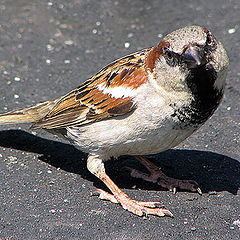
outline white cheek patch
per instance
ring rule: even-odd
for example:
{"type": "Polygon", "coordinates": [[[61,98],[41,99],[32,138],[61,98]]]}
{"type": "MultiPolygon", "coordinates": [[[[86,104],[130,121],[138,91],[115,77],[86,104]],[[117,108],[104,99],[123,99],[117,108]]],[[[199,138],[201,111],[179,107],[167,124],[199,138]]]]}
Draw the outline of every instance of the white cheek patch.
{"type": "Polygon", "coordinates": [[[107,84],[103,83],[98,86],[98,89],[103,92],[103,94],[110,94],[112,97],[117,98],[136,97],[136,90],[134,90],[128,87],[119,86],[117,87],[106,87],[106,85],[107,84]]]}

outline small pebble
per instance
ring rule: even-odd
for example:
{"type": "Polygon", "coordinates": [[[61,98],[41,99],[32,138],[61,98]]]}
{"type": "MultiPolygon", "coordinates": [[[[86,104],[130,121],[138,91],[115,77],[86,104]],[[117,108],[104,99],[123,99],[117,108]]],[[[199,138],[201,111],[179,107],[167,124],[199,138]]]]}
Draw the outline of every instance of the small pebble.
{"type": "MultiPolygon", "coordinates": [[[[86,49],[85,52],[86,54],[93,53],[95,52],[92,50],[86,49]]],[[[78,60],[80,59],[75,58],[78,60]]]]}
{"type": "Polygon", "coordinates": [[[160,33],[159,35],[158,33],[158,37],[161,38],[164,36],[160,33]]]}
{"type": "Polygon", "coordinates": [[[133,33],[129,33],[127,36],[129,38],[131,38],[135,35],[133,33]]]}
{"type": "Polygon", "coordinates": [[[196,227],[192,227],[191,230],[192,231],[196,231],[196,227]]]}
{"type": "Polygon", "coordinates": [[[92,32],[94,34],[98,33],[97,32],[97,29],[93,29],[92,32]]]}
{"type": "Polygon", "coordinates": [[[52,6],[54,4],[52,2],[48,2],[48,6],[52,6]]]}
{"type": "Polygon", "coordinates": [[[14,81],[18,81],[17,82],[21,80],[20,77],[14,77],[14,81]]]}
{"type": "Polygon", "coordinates": [[[17,158],[18,157],[10,156],[7,158],[9,159],[11,163],[17,163],[17,158]]]}
{"type": "Polygon", "coordinates": [[[51,60],[50,59],[46,59],[46,62],[48,65],[51,64],[51,60]]]}
{"type": "Polygon", "coordinates": [[[70,62],[70,60],[64,60],[65,65],[66,64],[69,64],[70,62]]]}
{"type": "Polygon", "coordinates": [[[65,24],[60,24],[60,28],[65,29],[67,29],[69,25],[65,24]]]}
{"type": "Polygon", "coordinates": [[[15,94],[14,93],[14,98],[17,99],[19,98],[19,95],[15,94]]]}
{"type": "Polygon", "coordinates": [[[231,108],[230,106],[228,107],[227,108],[228,111],[232,109],[231,108]]]}
{"type": "Polygon", "coordinates": [[[135,29],[136,27],[135,23],[134,25],[133,23],[131,26],[132,29],[135,29]]]}
{"type": "Polygon", "coordinates": [[[232,29],[228,29],[228,33],[231,34],[235,33],[236,31],[236,29],[234,28],[230,28],[232,29]]]}
{"type": "Polygon", "coordinates": [[[234,225],[238,226],[240,229],[240,219],[238,219],[234,221],[233,224],[234,225]]]}
{"type": "Polygon", "coordinates": [[[101,24],[100,20],[99,22],[98,20],[96,23],[97,26],[100,26],[101,24]]]}
{"type": "Polygon", "coordinates": [[[48,170],[47,173],[52,173],[52,171],[50,170],[48,170]]]}
{"type": "Polygon", "coordinates": [[[54,49],[52,45],[48,44],[47,43],[46,47],[48,51],[52,51],[54,49]]]}
{"type": "Polygon", "coordinates": [[[50,209],[49,212],[51,213],[55,213],[56,211],[56,209],[50,209]]]}
{"type": "Polygon", "coordinates": [[[67,40],[63,42],[67,45],[73,45],[74,42],[71,40],[67,40]]]}
{"type": "Polygon", "coordinates": [[[130,47],[130,43],[129,42],[125,42],[124,45],[125,48],[129,48],[130,47]]]}

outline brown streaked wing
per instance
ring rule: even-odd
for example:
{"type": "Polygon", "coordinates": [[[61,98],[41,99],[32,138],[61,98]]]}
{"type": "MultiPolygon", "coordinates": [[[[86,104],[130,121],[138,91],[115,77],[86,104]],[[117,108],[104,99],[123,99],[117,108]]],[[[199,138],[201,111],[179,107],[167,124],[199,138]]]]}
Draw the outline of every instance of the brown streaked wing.
{"type": "Polygon", "coordinates": [[[37,122],[31,127],[36,128],[44,128],[49,129],[60,128],[75,125],[81,125],[108,118],[119,115],[123,115],[129,113],[135,109],[134,99],[131,97],[114,98],[111,94],[106,94],[101,90],[97,89],[100,84],[104,84],[105,88],[109,88],[109,90],[114,87],[121,86],[127,88],[135,89],[147,81],[146,73],[144,67],[145,56],[150,50],[146,49],[120,59],[112,63],[103,69],[91,78],[75,89],[68,94],[58,100],[52,109],[44,118],[37,122]]]}

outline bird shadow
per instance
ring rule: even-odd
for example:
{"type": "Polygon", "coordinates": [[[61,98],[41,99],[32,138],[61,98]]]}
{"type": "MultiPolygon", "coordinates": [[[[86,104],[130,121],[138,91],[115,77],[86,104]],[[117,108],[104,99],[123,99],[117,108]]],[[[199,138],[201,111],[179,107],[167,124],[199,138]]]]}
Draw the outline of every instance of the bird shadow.
{"type": "MultiPolygon", "coordinates": [[[[227,191],[233,194],[237,194],[237,192],[240,187],[240,162],[227,156],[207,151],[187,150],[169,150],[158,154],[148,156],[158,167],[159,165],[168,176],[180,179],[190,179],[198,182],[203,192],[222,191],[227,191]]],[[[96,187],[106,189],[103,183],[94,176],[87,170],[86,165],[87,154],[78,150],[72,145],[42,138],[21,130],[5,130],[0,132],[0,147],[11,148],[28,152],[39,154],[39,159],[57,168],[73,173],[81,175],[81,177],[93,182],[96,187]]],[[[126,170],[122,170],[127,166],[143,171],[147,171],[133,156],[122,156],[117,160],[105,162],[107,172],[120,188],[131,188],[135,187],[147,190],[164,190],[160,186],[138,179],[132,178],[126,170]]]]}

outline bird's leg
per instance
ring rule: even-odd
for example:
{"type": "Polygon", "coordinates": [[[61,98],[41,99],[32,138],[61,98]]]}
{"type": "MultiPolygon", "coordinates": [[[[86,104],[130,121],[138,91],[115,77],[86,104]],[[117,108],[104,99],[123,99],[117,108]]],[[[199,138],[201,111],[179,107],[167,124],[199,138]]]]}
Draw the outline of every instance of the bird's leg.
{"type": "Polygon", "coordinates": [[[115,203],[120,203],[123,208],[139,216],[147,215],[152,214],[150,215],[165,216],[173,216],[171,212],[169,210],[162,208],[156,208],[161,205],[159,202],[145,202],[133,200],[116,185],[110,178],[106,173],[102,159],[97,156],[93,155],[89,155],[87,163],[88,170],[96,176],[105,183],[105,185],[109,188],[112,193],[113,194],[110,194],[102,190],[98,190],[99,196],[102,199],[109,200],[115,203]]]}
{"type": "Polygon", "coordinates": [[[135,169],[129,168],[130,167],[126,168],[131,171],[130,172],[132,177],[140,178],[150,182],[157,183],[157,184],[163,186],[161,187],[167,188],[175,193],[177,188],[193,191],[197,191],[200,194],[202,194],[201,190],[196,182],[191,180],[180,180],[169,177],[164,174],[160,169],[160,168],[155,165],[150,161],[146,158],[141,156],[137,156],[136,159],[140,161],[141,164],[145,166],[150,173],[151,174],[147,174],[135,169]]]}

